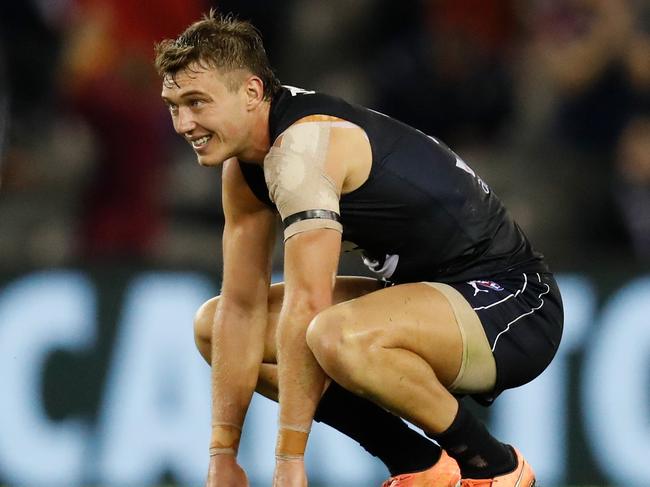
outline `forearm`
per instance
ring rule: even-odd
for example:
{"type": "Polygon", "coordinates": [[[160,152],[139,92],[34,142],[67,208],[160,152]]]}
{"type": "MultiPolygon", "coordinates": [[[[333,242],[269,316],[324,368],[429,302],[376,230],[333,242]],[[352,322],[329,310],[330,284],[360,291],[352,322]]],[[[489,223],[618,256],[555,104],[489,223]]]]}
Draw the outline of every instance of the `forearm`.
{"type": "Polygon", "coordinates": [[[278,347],[279,398],[280,408],[279,420],[280,434],[278,440],[278,454],[301,454],[299,444],[301,438],[305,443],[312,423],[314,414],[324,387],[325,375],[306,343],[306,331],[310,322],[322,307],[308,306],[287,307],[281,315],[278,327],[277,343],[278,347]],[[295,432],[303,434],[288,433],[294,440],[288,440],[286,432],[295,432]]]}
{"type": "Polygon", "coordinates": [[[216,312],[212,338],[212,429],[211,448],[225,451],[230,449],[236,452],[244,419],[257,382],[260,364],[263,356],[265,327],[267,318],[265,310],[242,310],[224,303],[216,312]]]}

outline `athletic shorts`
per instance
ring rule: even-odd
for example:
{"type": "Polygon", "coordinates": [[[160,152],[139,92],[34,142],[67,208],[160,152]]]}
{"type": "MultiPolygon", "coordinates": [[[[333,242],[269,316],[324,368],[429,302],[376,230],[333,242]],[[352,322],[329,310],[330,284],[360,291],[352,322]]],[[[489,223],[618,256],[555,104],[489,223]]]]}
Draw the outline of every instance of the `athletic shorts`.
{"type": "Polygon", "coordinates": [[[479,316],[496,362],[497,375],[495,390],[487,394],[471,395],[481,404],[488,405],[504,390],[517,387],[529,382],[542,373],[552,360],[559,346],[563,328],[563,309],[561,297],[556,281],[551,273],[520,273],[515,272],[495,277],[457,283],[447,283],[462,294],[479,316]]]}

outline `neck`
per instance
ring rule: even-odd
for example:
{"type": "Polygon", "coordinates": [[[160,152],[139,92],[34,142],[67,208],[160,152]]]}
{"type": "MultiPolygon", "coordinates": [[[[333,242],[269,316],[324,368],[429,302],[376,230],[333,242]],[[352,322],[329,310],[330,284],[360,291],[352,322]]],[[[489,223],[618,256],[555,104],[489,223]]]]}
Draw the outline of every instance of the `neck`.
{"type": "Polygon", "coordinates": [[[246,161],[256,163],[261,165],[270,149],[271,145],[269,133],[269,124],[270,102],[265,100],[259,105],[258,109],[254,112],[253,117],[254,118],[249,136],[249,143],[247,147],[242,153],[238,155],[238,158],[246,161]]]}

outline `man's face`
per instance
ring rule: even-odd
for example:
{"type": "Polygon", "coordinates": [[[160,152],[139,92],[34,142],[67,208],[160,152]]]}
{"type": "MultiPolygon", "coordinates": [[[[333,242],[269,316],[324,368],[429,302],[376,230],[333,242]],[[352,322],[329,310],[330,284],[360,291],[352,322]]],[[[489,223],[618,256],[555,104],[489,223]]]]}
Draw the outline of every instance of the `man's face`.
{"type": "Polygon", "coordinates": [[[193,65],[187,69],[177,72],[173,79],[168,74],[163,81],[162,97],[170,112],[175,131],[191,144],[201,165],[208,166],[218,165],[242,151],[249,131],[245,91],[241,86],[233,92],[226,84],[228,76],[236,76],[236,74],[224,75],[213,69],[204,68],[193,65]]]}

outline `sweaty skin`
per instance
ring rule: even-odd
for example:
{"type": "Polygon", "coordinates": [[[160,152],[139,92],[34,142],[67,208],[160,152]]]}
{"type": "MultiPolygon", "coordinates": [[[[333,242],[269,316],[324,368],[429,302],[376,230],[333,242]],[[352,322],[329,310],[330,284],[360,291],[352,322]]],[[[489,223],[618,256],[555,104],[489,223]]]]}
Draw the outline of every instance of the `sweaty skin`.
{"type": "MultiPolygon", "coordinates": [[[[175,130],[192,145],[199,163],[208,167],[223,164],[223,203],[225,218],[223,241],[224,264],[222,294],[214,304],[207,350],[205,338],[200,341],[212,364],[213,444],[236,443],[235,438],[221,439],[219,424],[242,426],[252,394],[256,387],[272,396],[276,377],[280,392],[280,426],[295,430],[309,431],[317,403],[326,385],[326,374],[349,389],[372,400],[430,432],[444,431],[456,415],[457,401],[446,389],[455,380],[461,367],[463,342],[454,311],[443,293],[424,283],[405,284],[385,289],[365,288],[365,282],[340,301],[336,296],[339,281],[336,277],[341,245],[341,232],[327,228],[313,228],[289,236],[285,243],[285,278],[280,309],[269,288],[276,213],[253,196],[234,157],[262,165],[272,146],[268,134],[269,101],[264,99],[261,79],[244,72],[224,73],[196,66],[165,79],[162,96],[170,110],[175,130]],[[241,76],[240,87],[231,91],[225,81],[228,76],[241,76]]],[[[331,125],[322,169],[338,196],[359,188],[368,177],[372,163],[370,144],[362,129],[331,125]]],[[[208,487],[248,485],[234,455],[211,456],[208,487]]],[[[305,487],[307,480],[302,460],[277,458],[274,487],[305,487]]],[[[317,115],[297,122],[346,122],[317,115]]]]}

